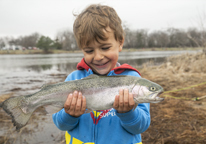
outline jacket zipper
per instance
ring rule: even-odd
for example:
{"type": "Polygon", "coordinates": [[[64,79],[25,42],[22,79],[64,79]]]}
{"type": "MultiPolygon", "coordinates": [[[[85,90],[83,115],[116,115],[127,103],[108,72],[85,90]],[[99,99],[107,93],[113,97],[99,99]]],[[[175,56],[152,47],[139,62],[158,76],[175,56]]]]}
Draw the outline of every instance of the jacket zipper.
{"type": "Polygon", "coordinates": [[[97,115],[97,111],[95,111],[95,119],[94,132],[94,142],[95,144],[96,136],[96,125],[97,115]]]}

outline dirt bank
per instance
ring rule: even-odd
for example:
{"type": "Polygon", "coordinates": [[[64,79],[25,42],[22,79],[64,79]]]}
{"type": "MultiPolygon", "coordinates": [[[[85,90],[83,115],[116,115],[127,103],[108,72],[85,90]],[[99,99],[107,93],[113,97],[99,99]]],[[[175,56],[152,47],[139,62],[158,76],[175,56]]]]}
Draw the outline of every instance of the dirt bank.
{"type": "Polygon", "coordinates": [[[175,92],[165,93],[161,96],[166,98],[164,101],[158,104],[151,104],[151,125],[147,131],[142,134],[143,143],[146,144],[195,144],[201,144],[206,143],[206,103],[206,98],[199,101],[192,101],[196,97],[201,97],[206,95],[206,55],[199,53],[197,54],[188,54],[179,56],[175,56],[168,58],[167,62],[159,66],[153,67],[149,67],[148,68],[146,64],[141,71],[143,77],[151,80],[163,86],[165,91],[178,90],[175,92]]]}
{"type": "MultiPolygon", "coordinates": [[[[147,131],[142,134],[143,144],[201,144],[206,143],[206,119],[206,98],[199,101],[191,100],[197,97],[201,97],[206,95],[206,55],[199,53],[197,54],[188,54],[179,56],[175,56],[168,58],[167,62],[159,66],[149,66],[152,64],[145,64],[143,68],[140,71],[143,77],[153,81],[163,86],[166,92],[161,95],[161,97],[165,97],[164,101],[158,104],[151,104],[151,125],[147,131]],[[169,91],[174,91],[172,92],[166,93],[169,91]]],[[[43,134],[45,139],[51,139],[56,143],[60,143],[64,142],[64,134],[55,135],[51,134],[48,134],[48,138],[44,134],[52,129],[56,129],[49,125],[45,129],[45,125],[40,123],[46,121],[45,123],[53,123],[51,122],[47,122],[47,119],[44,115],[45,115],[44,109],[40,108],[35,114],[30,121],[28,126],[21,131],[21,133],[16,133],[13,127],[9,116],[4,113],[2,109],[0,109],[0,126],[1,132],[6,131],[5,135],[0,135],[0,143],[28,143],[32,141],[24,140],[29,136],[37,140],[40,137],[32,132],[43,134]],[[41,131],[37,131],[38,128],[41,131]]],[[[6,95],[0,96],[0,102],[9,97],[13,95],[12,93],[6,95]]],[[[48,142],[42,139],[45,143],[49,143],[48,142]]]]}

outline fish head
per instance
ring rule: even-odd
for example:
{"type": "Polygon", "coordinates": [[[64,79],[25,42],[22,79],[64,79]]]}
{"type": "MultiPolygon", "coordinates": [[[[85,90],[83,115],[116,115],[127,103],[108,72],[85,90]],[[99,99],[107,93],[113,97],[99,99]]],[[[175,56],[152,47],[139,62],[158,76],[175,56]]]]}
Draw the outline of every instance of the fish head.
{"type": "Polygon", "coordinates": [[[132,90],[132,91],[134,98],[135,103],[156,103],[160,102],[164,100],[165,99],[158,96],[164,91],[162,87],[159,85],[146,79],[141,78],[143,79],[137,81],[132,90]]]}

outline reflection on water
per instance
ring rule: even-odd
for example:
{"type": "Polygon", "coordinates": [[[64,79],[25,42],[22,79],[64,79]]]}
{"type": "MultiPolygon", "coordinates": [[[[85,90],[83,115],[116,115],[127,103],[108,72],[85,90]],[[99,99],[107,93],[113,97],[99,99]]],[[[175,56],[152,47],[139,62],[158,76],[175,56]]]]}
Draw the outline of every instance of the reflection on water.
{"type": "MultiPolygon", "coordinates": [[[[8,93],[14,93],[13,96],[18,96],[30,94],[38,91],[43,84],[52,83],[56,83],[64,80],[69,73],[76,69],[76,64],[82,60],[83,54],[81,53],[70,53],[68,54],[49,54],[45,55],[41,54],[37,55],[0,55],[0,95],[8,93]]],[[[25,143],[51,143],[49,144],[58,143],[54,141],[60,139],[61,139],[62,134],[54,125],[52,121],[51,116],[39,116],[40,121],[38,118],[36,123],[39,123],[39,127],[37,129],[35,125],[27,126],[27,128],[32,127],[30,128],[35,130],[28,135],[27,133],[20,135],[15,135],[16,139],[16,143],[20,143],[23,138],[25,143]]],[[[150,61],[154,61],[154,64],[159,64],[163,62],[165,58],[171,55],[179,54],[189,52],[187,53],[192,53],[197,51],[149,51],[145,52],[121,52],[119,57],[119,61],[121,64],[126,63],[136,67],[137,66],[139,67],[146,62],[150,61]]],[[[8,129],[0,128],[0,136],[3,136],[10,131],[6,130],[8,129]]]]}
{"type": "MultiPolygon", "coordinates": [[[[0,58],[0,75],[2,75],[7,72],[10,71],[22,70],[29,71],[41,72],[46,70],[50,70],[52,74],[52,72],[57,70],[58,71],[69,73],[70,72],[76,68],[76,64],[82,59],[83,55],[82,53],[69,53],[65,54],[50,54],[44,55],[46,54],[32,55],[1,55],[0,58]]],[[[119,58],[119,62],[123,63],[127,63],[131,65],[141,65],[146,62],[152,60],[156,62],[160,62],[164,60],[164,58],[173,55],[184,53],[191,53],[196,51],[146,51],[144,52],[121,52],[119,58]]]]}

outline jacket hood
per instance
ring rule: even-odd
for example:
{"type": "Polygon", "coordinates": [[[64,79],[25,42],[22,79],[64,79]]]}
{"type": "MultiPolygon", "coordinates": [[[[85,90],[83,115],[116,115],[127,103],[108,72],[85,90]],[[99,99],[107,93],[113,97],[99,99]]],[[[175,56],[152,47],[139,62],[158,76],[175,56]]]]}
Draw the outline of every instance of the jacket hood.
{"type": "MultiPolygon", "coordinates": [[[[120,74],[126,70],[132,70],[136,71],[139,75],[141,75],[140,72],[131,66],[127,64],[123,64],[119,66],[112,69],[111,72],[113,69],[115,74],[120,74]]],[[[91,69],[86,63],[84,60],[84,58],[82,58],[82,59],[77,65],[77,69],[79,70],[83,70],[84,69],[88,71],[90,69],[91,69]]]]}

